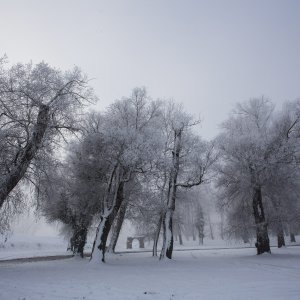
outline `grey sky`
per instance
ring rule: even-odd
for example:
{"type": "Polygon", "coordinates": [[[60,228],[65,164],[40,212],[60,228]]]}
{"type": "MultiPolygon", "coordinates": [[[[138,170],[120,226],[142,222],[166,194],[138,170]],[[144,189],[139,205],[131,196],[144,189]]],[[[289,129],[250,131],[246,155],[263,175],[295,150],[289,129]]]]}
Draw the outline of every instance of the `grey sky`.
{"type": "Polygon", "coordinates": [[[151,97],[172,98],[176,101],[184,103],[187,110],[203,118],[201,133],[204,137],[210,138],[216,134],[218,124],[225,119],[235,102],[246,100],[251,97],[265,95],[277,103],[300,97],[300,1],[277,0],[267,1],[232,1],[228,0],[218,1],[135,0],[103,1],[64,1],[0,0],[0,55],[6,53],[12,63],[19,61],[26,62],[32,59],[34,63],[44,60],[52,65],[63,69],[78,65],[91,77],[95,78],[92,83],[101,100],[99,106],[104,107],[115,99],[128,95],[133,87],[142,85],[147,87],[151,97]]]}

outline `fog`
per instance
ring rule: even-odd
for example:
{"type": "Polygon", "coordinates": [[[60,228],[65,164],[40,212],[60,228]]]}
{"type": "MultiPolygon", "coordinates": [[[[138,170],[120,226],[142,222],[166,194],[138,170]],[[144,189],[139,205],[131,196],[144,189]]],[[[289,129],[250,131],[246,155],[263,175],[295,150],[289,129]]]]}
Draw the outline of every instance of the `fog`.
{"type": "Polygon", "coordinates": [[[217,134],[219,125],[237,101],[244,101],[252,97],[264,96],[279,104],[286,100],[293,100],[300,96],[300,17],[300,1],[157,1],[132,0],[102,1],[1,1],[0,24],[1,40],[0,55],[7,53],[10,63],[31,61],[35,63],[43,60],[64,70],[78,64],[92,79],[91,83],[100,97],[98,108],[104,108],[115,99],[128,95],[134,86],[146,86],[150,95],[154,98],[171,98],[178,102],[183,102],[188,111],[202,118],[201,135],[209,139],[217,134]]]}

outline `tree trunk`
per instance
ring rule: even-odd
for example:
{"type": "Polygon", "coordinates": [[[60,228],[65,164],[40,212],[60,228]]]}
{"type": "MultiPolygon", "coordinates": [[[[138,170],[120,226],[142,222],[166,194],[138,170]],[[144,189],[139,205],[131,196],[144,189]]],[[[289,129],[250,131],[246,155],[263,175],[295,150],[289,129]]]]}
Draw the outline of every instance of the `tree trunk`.
{"type": "Polygon", "coordinates": [[[10,193],[24,176],[32,160],[36,155],[38,151],[41,146],[45,132],[47,128],[49,121],[49,107],[45,105],[40,105],[36,123],[33,130],[32,136],[28,142],[24,149],[20,150],[16,157],[14,165],[6,176],[1,180],[0,185],[0,208],[2,207],[5,200],[10,193]]]}
{"type": "Polygon", "coordinates": [[[159,219],[157,227],[154,238],[152,254],[152,256],[157,256],[157,246],[158,242],[161,229],[163,217],[163,214],[161,214],[159,218],[159,219]]]}
{"type": "Polygon", "coordinates": [[[87,227],[82,225],[78,225],[80,226],[75,226],[73,234],[73,236],[71,239],[71,250],[73,251],[74,255],[80,255],[83,259],[84,255],[84,247],[86,243],[87,235],[87,227]]]}
{"type": "Polygon", "coordinates": [[[120,207],[119,212],[117,217],[115,226],[114,226],[112,235],[109,247],[108,248],[108,252],[113,253],[115,253],[115,249],[119,236],[124,220],[126,212],[127,206],[127,201],[123,201],[123,202],[120,207]]]}
{"type": "Polygon", "coordinates": [[[289,223],[289,227],[290,241],[291,242],[295,243],[296,241],[294,232],[293,228],[292,223],[289,223]]]}
{"type": "Polygon", "coordinates": [[[283,226],[281,219],[280,219],[277,225],[277,238],[278,248],[282,248],[280,247],[285,246],[285,242],[283,226]]]}
{"type": "Polygon", "coordinates": [[[284,236],[283,231],[279,233],[277,233],[277,236],[278,248],[282,248],[280,247],[285,246],[285,240],[284,236]]]}
{"type": "Polygon", "coordinates": [[[294,242],[295,243],[296,242],[295,235],[294,233],[290,232],[290,242],[294,242]]]}
{"type": "Polygon", "coordinates": [[[172,168],[170,176],[168,192],[168,196],[167,209],[164,216],[163,221],[163,245],[160,256],[160,260],[166,257],[170,259],[172,258],[173,246],[173,231],[172,224],[173,214],[175,209],[175,205],[177,188],[177,180],[179,169],[180,155],[181,147],[182,129],[178,129],[180,130],[175,130],[174,135],[174,148],[172,152],[172,168]]]}
{"type": "Polygon", "coordinates": [[[182,245],[183,245],[182,235],[181,230],[179,223],[177,223],[177,227],[179,240],[179,244],[182,245]]]}
{"type": "Polygon", "coordinates": [[[255,245],[256,245],[258,255],[266,252],[271,253],[269,240],[268,233],[267,224],[265,218],[262,200],[262,196],[261,189],[260,187],[256,187],[254,188],[253,199],[253,211],[255,220],[256,228],[257,241],[255,245]]]}
{"type": "Polygon", "coordinates": [[[170,259],[172,258],[173,246],[173,235],[172,224],[173,218],[172,220],[173,215],[173,211],[172,209],[168,209],[164,216],[163,223],[163,245],[162,250],[160,255],[160,259],[162,259],[166,257],[170,259]]]}
{"type": "Polygon", "coordinates": [[[203,245],[204,233],[204,226],[200,225],[197,226],[198,231],[199,243],[199,245],[203,245]]]}
{"type": "Polygon", "coordinates": [[[103,262],[105,262],[106,242],[113,222],[119,210],[124,198],[124,182],[120,182],[118,186],[115,205],[114,206],[108,213],[107,211],[101,216],[100,217],[100,222],[97,229],[96,235],[93,246],[91,258],[91,261],[97,262],[101,260],[103,262]]]}

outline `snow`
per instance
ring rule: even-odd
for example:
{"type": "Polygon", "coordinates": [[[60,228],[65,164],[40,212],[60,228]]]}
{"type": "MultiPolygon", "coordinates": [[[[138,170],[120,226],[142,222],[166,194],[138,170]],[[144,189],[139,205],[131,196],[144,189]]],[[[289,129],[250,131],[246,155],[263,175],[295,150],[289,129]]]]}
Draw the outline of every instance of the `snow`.
{"type": "Polygon", "coordinates": [[[271,299],[300,299],[300,246],[294,246],[281,249],[272,248],[273,254],[255,255],[254,248],[181,251],[174,252],[174,260],[168,260],[160,261],[149,253],[131,253],[112,255],[108,255],[106,264],[101,263],[97,265],[89,263],[88,259],[74,258],[56,261],[27,263],[0,263],[0,299],[25,299],[29,300],[52,299],[146,299],[271,299]]]}
{"type": "MultiPolygon", "coordinates": [[[[41,236],[41,232],[27,230],[27,235],[25,232],[12,235],[5,241],[0,239],[0,300],[75,299],[169,299],[296,299],[300,299],[300,246],[290,246],[280,249],[272,246],[272,254],[264,254],[257,257],[255,248],[242,248],[254,245],[240,242],[204,239],[204,246],[199,246],[197,241],[185,240],[183,246],[178,245],[178,241],[175,241],[175,249],[180,250],[173,253],[174,259],[161,261],[156,258],[151,257],[151,252],[133,253],[140,249],[126,250],[126,239],[128,232],[123,232],[117,245],[117,251],[129,251],[118,255],[106,254],[106,264],[100,263],[96,264],[90,263],[88,259],[73,258],[64,260],[21,263],[2,261],[9,258],[55,255],[66,254],[67,241],[61,237],[53,235],[41,236]],[[192,248],[198,248],[198,250],[188,250],[192,248]]],[[[94,234],[89,239],[86,251],[90,252],[94,234]]],[[[151,250],[152,243],[146,243],[144,251],[151,250]]],[[[271,238],[271,244],[276,245],[276,238],[271,238]]],[[[160,252],[161,245],[157,248],[160,252]]],[[[300,237],[296,236],[298,242],[300,237]]]]}
{"type": "Polygon", "coordinates": [[[0,261],[10,259],[32,257],[41,256],[60,255],[64,255],[69,253],[66,252],[67,246],[67,241],[61,237],[47,236],[40,236],[21,234],[15,234],[12,236],[7,238],[7,241],[3,236],[0,240],[0,261]]]}

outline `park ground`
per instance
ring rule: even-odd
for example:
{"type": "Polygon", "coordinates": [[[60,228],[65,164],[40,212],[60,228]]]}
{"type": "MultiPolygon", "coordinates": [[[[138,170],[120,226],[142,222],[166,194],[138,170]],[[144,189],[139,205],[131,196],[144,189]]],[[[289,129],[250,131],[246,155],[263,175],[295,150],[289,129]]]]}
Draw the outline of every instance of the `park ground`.
{"type": "Polygon", "coordinates": [[[221,249],[204,248],[197,250],[174,251],[174,260],[159,261],[148,252],[134,253],[121,253],[107,256],[107,263],[94,265],[89,260],[76,257],[61,260],[17,263],[19,262],[0,262],[0,299],[21,300],[60,299],[131,299],[196,299],[300,299],[300,246],[290,246],[280,249],[274,247],[271,254],[255,255],[255,248],[221,249]]]}

